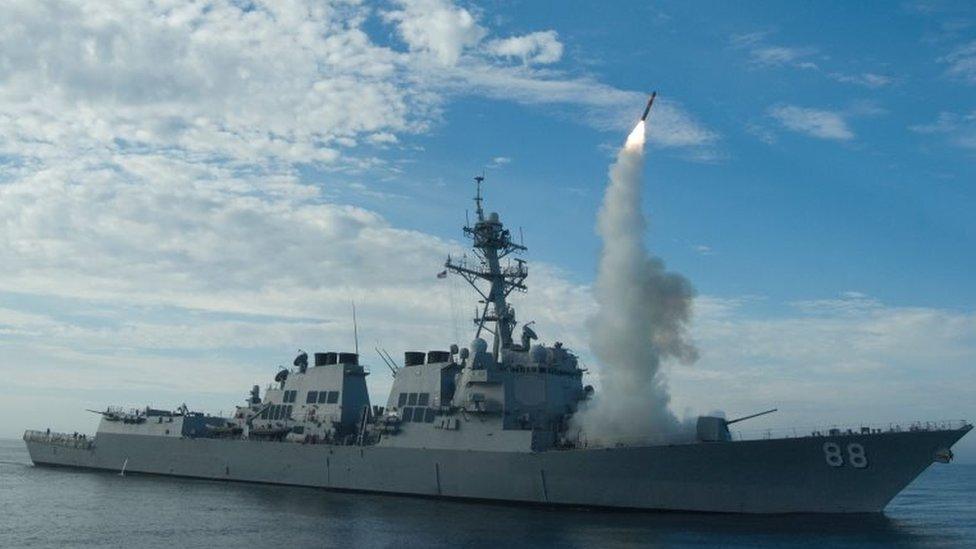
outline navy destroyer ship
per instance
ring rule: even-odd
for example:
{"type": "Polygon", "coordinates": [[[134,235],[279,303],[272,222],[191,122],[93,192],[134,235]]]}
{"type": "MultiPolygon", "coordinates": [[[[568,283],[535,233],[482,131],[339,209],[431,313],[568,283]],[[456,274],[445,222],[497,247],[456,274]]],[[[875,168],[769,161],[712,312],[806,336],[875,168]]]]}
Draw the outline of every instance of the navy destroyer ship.
{"type": "Polygon", "coordinates": [[[386,404],[372,405],[367,389],[367,371],[356,352],[299,353],[292,368],[280,370],[262,394],[257,384],[230,418],[190,411],[185,405],[175,410],[107,408],[94,436],[29,430],[23,435],[33,464],[207,479],[318,487],[326,489],[537,504],[737,513],[850,513],[882,511],[888,502],[933,462],[950,462],[952,445],[973,428],[968,422],[919,423],[906,426],[837,428],[780,438],[736,439],[728,428],[738,420],[699,416],[694,434],[682,440],[594,444],[570,433],[569,420],[592,394],[576,356],[560,343],[542,345],[528,324],[515,340],[516,314],[507,297],[514,291],[525,291],[528,268],[520,256],[527,248],[515,241],[496,213],[484,213],[480,178],[476,178],[476,221],[463,230],[472,241],[476,261],[448,259],[444,270],[465,279],[481,297],[474,339],[467,348],[404,353],[402,365],[380,351],[395,378],[386,404]]]}

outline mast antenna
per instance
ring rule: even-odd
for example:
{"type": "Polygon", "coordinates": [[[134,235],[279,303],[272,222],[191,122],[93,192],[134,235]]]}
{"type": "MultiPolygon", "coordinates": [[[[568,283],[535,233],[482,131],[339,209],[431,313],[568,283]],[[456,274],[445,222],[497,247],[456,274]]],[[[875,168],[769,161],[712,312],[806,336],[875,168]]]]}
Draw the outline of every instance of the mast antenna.
{"type": "Polygon", "coordinates": [[[354,338],[355,352],[358,356],[359,353],[358,342],[358,326],[356,314],[356,309],[355,302],[351,300],[352,309],[352,313],[354,332],[354,338]]]}
{"type": "Polygon", "coordinates": [[[484,214],[482,204],[481,186],[486,176],[482,175],[474,178],[476,182],[476,197],[474,198],[476,205],[476,210],[478,221],[484,221],[484,214]]]}
{"type": "Polygon", "coordinates": [[[475,254],[475,262],[468,262],[466,257],[459,262],[449,257],[445,264],[445,269],[464,278],[480,296],[481,310],[477,312],[474,320],[477,327],[476,337],[480,337],[483,331],[494,335],[493,354],[498,361],[500,351],[512,348],[512,331],[516,324],[515,311],[506,301],[512,291],[526,291],[524,281],[528,274],[524,260],[518,259],[513,266],[510,262],[505,266],[500,262],[511,254],[519,254],[526,251],[520,231],[518,244],[514,239],[510,231],[504,227],[497,214],[484,215],[482,184],[485,179],[484,174],[474,177],[476,184],[476,218],[473,225],[469,224],[463,228],[464,235],[471,239],[475,254]]]}
{"type": "Polygon", "coordinates": [[[396,364],[392,360],[392,358],[388,358],[388,352],[385,357],[384,352],[378,345],[374,349],[380,357],[390,370],[393,376],[395,377],[397,373],[397,368],[396,364]]]}

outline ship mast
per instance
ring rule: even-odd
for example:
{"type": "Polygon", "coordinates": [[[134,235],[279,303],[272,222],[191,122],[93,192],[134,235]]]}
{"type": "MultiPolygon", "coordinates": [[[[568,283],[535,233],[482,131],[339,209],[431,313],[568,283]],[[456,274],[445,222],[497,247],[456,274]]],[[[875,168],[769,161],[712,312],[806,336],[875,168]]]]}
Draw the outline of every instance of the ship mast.
{"type": "Polygon", "coordinates": [[[457,262],[449,257],[445,264],[445,269],[461,276],[481,295],[483,307],[474,322],[477,326],[476,337],[480,337],[483,330],[494,335],[493,351],[496,361],[500,358],[499,350],[512,347],[512,332],[516,323],[515,310],[507,304],[507,297],[513,290],[526,291],[524,281],[528,274],[524,259],[515,258],[513,263],[502,268],[501,260],[511,254],[526,251],[526,246],[512,242],[510,233],[501,222],[496,212],[485,216],[481,188],[484,176],[474,177],[476,184],[475,204],[477,220],[473,227],[465,226],[462,232],[473,241],[472,245],[480,263],[475,267],[464,260],[457,262]],[[478,284],[483,280],[489,283],[487,290],[478,284]],[[488,323],[494,323],[493,328],[488,327],[488,323]]]}

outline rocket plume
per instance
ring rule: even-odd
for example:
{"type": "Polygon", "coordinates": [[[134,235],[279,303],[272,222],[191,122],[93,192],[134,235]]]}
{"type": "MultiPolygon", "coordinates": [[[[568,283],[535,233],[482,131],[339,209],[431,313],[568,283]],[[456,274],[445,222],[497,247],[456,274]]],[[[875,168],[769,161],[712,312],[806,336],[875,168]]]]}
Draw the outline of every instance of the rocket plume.
{"type": "Polygon", "coordinates": [[[670,397],[661,368],[663,362],[672,358],[687,363],[697,360],[697,351],[688,339],[687,330],[690,321],[693,292],[690,282],[681,275],[667,271],[662,260],[648,253],[644,239],[646,220],[641,209],[643,155],[645,136],[645,124],[642,120],[630,134],[609,171],[609,182],[598,217],[597,231],[603,242],[594,292],[598,310],[589,321],[590,347],[600,364],[600,391],[575,414],[571,429],[579,432],[582,439],[591,442],[654,441],[672,437],[678,433],[681,425],[669,408],[670,397]]]}
{"type": "MultiPolygon", "coordinates": [[[[628,136],[625,142],[624,149],[625,151],[629,150],[636,151],[638,155],[642,155],[645,139],[645,121],[642,120],[638,122],[636,126],[628,136]]],[[[618,158],[618,164],[619,162],[619,156],[618,158]]]]}

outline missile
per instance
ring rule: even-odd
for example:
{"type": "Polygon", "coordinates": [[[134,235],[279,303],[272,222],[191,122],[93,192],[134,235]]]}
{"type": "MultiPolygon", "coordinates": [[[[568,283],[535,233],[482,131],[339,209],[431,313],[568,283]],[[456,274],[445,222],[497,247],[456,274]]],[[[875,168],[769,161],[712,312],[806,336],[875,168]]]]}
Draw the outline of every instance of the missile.
{"type": "Polygon", "coordinates": [[[654,100],[656,96],[656,90],[651,95],[642,116],[640,120],[645,121],[647,117],[652,106],[654,100]]]}

